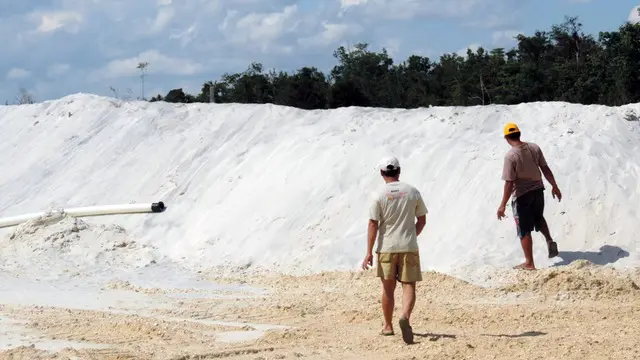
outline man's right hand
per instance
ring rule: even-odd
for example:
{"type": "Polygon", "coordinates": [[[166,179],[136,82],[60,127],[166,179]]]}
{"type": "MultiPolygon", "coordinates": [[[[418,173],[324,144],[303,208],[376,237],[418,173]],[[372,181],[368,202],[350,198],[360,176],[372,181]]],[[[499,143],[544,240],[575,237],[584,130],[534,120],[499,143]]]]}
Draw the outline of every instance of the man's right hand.
{"type": "Polygon", "coordinates": [[[554,186],[552,189],[552,194],[553,198],[557,198],[560,203],[562,196],[562,194],[557,186],[554,186]]]}
{"type": "Polygon", "coordinates": [[[497,211],[497,216],[499,220],[502,220],[502,218],[506,217],[505,212],[506,206],[501,204],[497,211]]]}
{"type": "Polygon", "coordinates": [[[362,263],[362,269],[364,270],[368,270],[368,268],[373,266],[373,255],[368,253],[362,263]]]}

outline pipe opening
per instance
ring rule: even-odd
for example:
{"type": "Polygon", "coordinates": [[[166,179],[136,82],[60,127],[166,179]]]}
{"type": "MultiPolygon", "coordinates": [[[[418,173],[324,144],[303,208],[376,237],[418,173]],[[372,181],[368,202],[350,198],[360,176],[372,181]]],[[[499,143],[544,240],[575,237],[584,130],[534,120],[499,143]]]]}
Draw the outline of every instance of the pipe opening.
{"type": "Polygon", "coordinates": [[[162,212],[166,210],[166,206],[165,206],[164,202],[160,201],[161,202],[153,203],[152,202],[151,210],[154,212],[162,212]]]}

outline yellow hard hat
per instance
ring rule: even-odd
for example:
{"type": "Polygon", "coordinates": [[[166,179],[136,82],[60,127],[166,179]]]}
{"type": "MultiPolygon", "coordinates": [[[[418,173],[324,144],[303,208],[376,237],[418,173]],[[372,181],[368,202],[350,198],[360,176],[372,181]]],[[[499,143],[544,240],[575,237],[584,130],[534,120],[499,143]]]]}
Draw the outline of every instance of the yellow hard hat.
{"type": "Polygon", "coordinates": [[[517,133],[521,131],[519,129],[516,123],[507,123],[504,127],[504,134],[505,136],[513,133],[517,133]]]}

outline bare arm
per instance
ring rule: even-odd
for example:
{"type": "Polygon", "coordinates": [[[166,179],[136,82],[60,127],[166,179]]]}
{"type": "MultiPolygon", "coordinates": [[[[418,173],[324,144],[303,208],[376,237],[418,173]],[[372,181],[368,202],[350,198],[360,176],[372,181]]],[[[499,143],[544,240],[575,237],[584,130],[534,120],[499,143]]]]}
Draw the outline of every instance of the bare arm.
{"type": "Polygon", "coordinates": [[[417,217],[416,228],[416,236],[420,235],[420,234],[425,226],[426,222],[426,215],[422,215],[417,217]]]}
{"type": "Polygon", "coordinates": [[[558,186],[556,182],[553,174],[547,163],[545,156],[541,149],[537,146],[537,151],[538,157],[537,162],[541,171],[546,179],[552,186],[555,192],[559,192],[558,186]]]}
{"type": "Polygon", "coordinates": [[[544,165],[546,166],[541,166],[540,168],[543,174],[547,180],[552,186],[552,195],[553,197],[558,199],[560,202],[562,198],[562,194],[558,187],[553,174],[551,170],[548,166],[544,165]]]}
{"type": "Polygon", "coordinates": [[[500,207],[502,208],[506,207],[506,205],[512,193],[514,184],[512,181],[505,181],[504,187],[503,190],[503,195],[500,207]]]}
{"type": "Polygon", "coordinates": [[[547,181],[551,184],[553,188],[558,188],[558,187],[553,174],[551,170],[548,166],[541,166],[540,169],[547,181]]]}
{"type": "Polygon", "coordinates": [[[503,212],[512,193],[515,185],[515,181],[517,178],[517,173],[515,163],[509,156],[505,156],[503,165],[502,178],[504,182],[503,190],[503,194],[498,211],[498,218],[504,216],[503,212]]]}
{"type": "Polygon", "coordinates": [[[372,255],[373,251],[373,249],[376,239],[379,225],[378,221],[370,219],[368,225],[368,240],[367,255],[372,255]]]}

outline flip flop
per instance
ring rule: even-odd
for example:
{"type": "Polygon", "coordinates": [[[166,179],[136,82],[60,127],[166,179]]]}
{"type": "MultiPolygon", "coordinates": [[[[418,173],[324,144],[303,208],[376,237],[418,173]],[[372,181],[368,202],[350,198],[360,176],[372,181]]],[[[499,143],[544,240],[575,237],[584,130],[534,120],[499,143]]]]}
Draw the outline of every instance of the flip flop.
{"type": "Polygon", "coordinates": [[[408,344],[412,344],[413,342],[413,335],[412,328],[409,323],[408,319],[406,317],[402,316],[399,320],[399,325],[401,329],[402,333],[402,337],[405,343],[408,344]]]}
{"type": "Polygon", "coordinates": [[[380,331],[380,335],[386,336],[390,336],[394,335],[394,331],[392,330],[384,330],[384,329],[380,331]]]}

